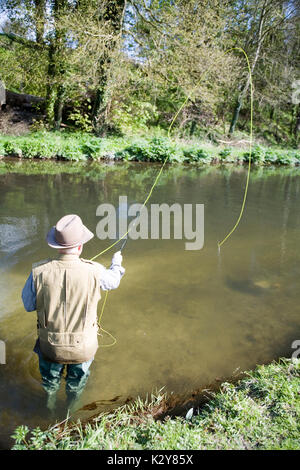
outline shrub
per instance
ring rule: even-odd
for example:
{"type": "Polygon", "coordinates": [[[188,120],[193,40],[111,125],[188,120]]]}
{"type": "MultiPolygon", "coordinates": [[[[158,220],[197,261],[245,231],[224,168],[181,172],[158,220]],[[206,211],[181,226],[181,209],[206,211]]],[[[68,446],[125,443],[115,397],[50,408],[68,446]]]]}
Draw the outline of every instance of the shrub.
{"type": "Polygon", "coordinates": [[[53,158],[56,154],[55,150],[55,146],[48,141],[42,141],[38,139],[24,139],[21,143],[22,154],[24,158],[53,158]]]}
{"type": "Polygon", "coordinates": [[[270,163],[276,163],[278,160],[278,152],[275,150],[271,149],[267,149],[265,153],[265,162],[270,163]]]}
{"type": "Polygon", "coordinates": [[[74,122],[76,126],[80,129],[85,132],[92,132],[93,128],[91,116],[90,115],[92,107],[90,103],[90,99],[88,99],[87,102],[86,110],[82,110],[82,104],[80,104],[77,100],[74,104],[73,112],[69,113],[69,119],[74,122]]]}
{"type": "MultiPolygon", "coordinates": [[[[265,156],[265,150],[260,145],[256,145],[252,148],[251,157],[251,161],[254,163],[256,163],[260,164],[264,162],[265,156]]],[[[243,155],[243,157],[244,161],[249,162],[250,152],[245,152],[243,155]]]]}
{"type": "Polygon", "coordinates": [[[171,162],[178,161],[182,161],[182,156],[180,150],[170,144],[168,140],[161,137],[155,137],[149,142],[142,141],[133,144],[127,147],[123,151],[117,152],[116,156],[123,158],[126,160],[144,161],[161,162],[165,161],[166,157],[171,162]]]}
{"type": "Polygon", "coordinates": [[[300,151],[295,150],[295,151],[292,152],[296,164],[300,164],[300,151]]]}
{"type": "Polygon", "coordinates": [[[156,106],[149,102],[145,101],[141,101],[133,98],[130,102],[130,105],[124,105],[121,107],[119,107],[112,111],[112,123],[116,129],[125,134],[129,131],[132,133],[142,131],[148,131],[148,127],[147,127],[149,123],[156,120],[158,116],[158,114],[156,106]]]}
{"type": "Polygon", "coordinates": [[[5,155],[9,156],[13,156],[17,155],[21,157],[22,155],[22,151],[19,145],[14,141],[8,141],[4,143],[3,148],[4,146],[5,155]]]}
{"type": "Polygon", "coordinates": [[[67,141],[63,143],[63,144],[60,151],[59,150],[58,156],[60,159],[77,161],[82,160],[88,158],[88,154],[84,153],[83,149],[81,148],[80,144],[70,141],[71,142],[67,141]]]}
{"type": "Polygon", "coordinates": [[[229,147],[222,149],[218,154],[221,160],[221,161],[230,163],[236,161],[240,160],[239,159],[238,157],[234,156],[233,151],[234,150],[230,147],[229,147]]]}
{"type": "Polygon", "coordinates": [[[222,149],[219,153],[219,155],[221,159],[225,159],[230,156],[232,152],[232,148],[229,147],[227,148],[222,149]]]}
{"type": "Polygon", "coordinates": [[[99,139],[92,139],[90,140],[85,142],[82,146],[82,150],[84,154],[91,158],[99,158],[102,145],[101,144],[101,140],[99,139]]]}
{"type": "Polygon", "coordinates": [[[294,159],[293,155],[292,155],[288,153],[278,153],[278,155],[277,162],[282,165],[292,165],[295,163],[295,159],[294,159]]]}
{"type": "Polygon", "coordinates": [[[184,160],[190,162],[199,162],[208,163],[212,160],[212,156],[207,152],[204,150],[200,148],[194,147],[189,148],[183,151],[184,156],[184,160]]]}
{"type": "Polygon", "coordinates": [[[295,151],[284,151],[277,149],[267,149],[265,152],[265,162],[270,163],[277,163],[283,165],[292,165],[299,164],[300,162],[300,156],[299,152],[295,151]]]}
{"type": "Polygon", "coordinates": [[[17,155],[21,157],[30,159],[35,158],[51,158],[55,157],[56,153],[56,149],[55,142],[51,142],[48,140],[43,141],[39,139],[30,137],[25,137],[5,142],[3,146],[5,151],[5,155],[11,156],[13,155],[17,155]]]}

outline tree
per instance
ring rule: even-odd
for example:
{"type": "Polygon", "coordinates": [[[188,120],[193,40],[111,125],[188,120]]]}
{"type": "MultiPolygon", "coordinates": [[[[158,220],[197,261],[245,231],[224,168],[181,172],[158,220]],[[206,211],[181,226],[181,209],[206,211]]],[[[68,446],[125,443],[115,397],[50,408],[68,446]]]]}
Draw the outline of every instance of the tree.
{"type": "Polygon", "coordinates": [[[62,19],[68,12],[68,0],[54,0],[52,5],[53,28],[49,35],[48,58],[48,68],[46,106],[48,121],[52,127],[57,130],[60,128],[62,117],[63,108],[66,96],[65,91],[67,78],[65,73],[68,65],[67,62],[67,45],[66,47],[67,32],[62,23],[62,19]]]}
{"type": "Polygon", "coordinates": [[[175,113],[187,97],[191,97],[179,118],[182,126],[191,125],[195,127],[195,123],[201,123],[207,125],[214,123],[217,118],[217,109],[219,101],[223,99],[225,90],[234,82],[238,69],[232,54],[226,54],[225,12],[224,2],[218,0],[190,1],[182,0],[161,2],[154,0],[150,2],[132,2],[134,19],[133,26],[125,32],[130,35],[138,47],[138,56],[142,68],[151,79],[155,93],[158,106],[162,104],[167,105],[163,111],[163,115],[170,123],[175,113]]]}
{"type": "MultiPolygon", "coordinates": [[[[250,59],[251,67],[251,75],[255,78],[255,72],[261,56],[264,52],[268,55],[268,40],[284,26],[288,19],[289,14],[285,10],[285,0],[255,0],[244,2],[237,1],[232,2],[232,11],[231,18],[234,18],[231,22],[230,33],[236,38],[243,41],[243,47],[250,59]],[[239,12],[236,19],[233,12],[239,12]],[[266,44],[266,50],[263,49],[266,44]]],[[[240,83],[238,96],[236,100],[229,130],[229,135],[233,134],[238,121],[243,102],[250,86],[250,75],[248,72],[245,80],[240,83]]]]}
{"type": "Polygon", "coordinates": [[[100,14],[100,21],[101,21],[108,25],[108,29],[112,36],[111,40],[103,55],[99,60],[98,69],[98,82],[92,115],[94,129],[97,135],[102,135],[106,133],[107,129],[105,115],[109,99],[108,79],[109,73],[109,69],[111,62],[111,52],[113,52],[116,46],[122,30],[123,20],[127,2],[124,0],[110,0],[106,2],[104,7],[100,14]]]}
{"type": "MultiPolygon", "coordinates": [[[[105,124],[105,111],[108,99],[107,86],[111,56],[120,37],[122,22],[126,5],[126,0],[97,0],[89,2],[82,0],[70,2],[66,0],[35,0],[31,2],[24,0],[1,0],[0,6],[10,19],[10,31],[1,34],[2,36],[14,43],[30,49],[39,51],[47,55],[48,61],[46,83],[46,109],[48,121],[53,128],[60,129],[64,105],[68,96],[68,91],[74,88],[69,79],[76,78],[80,84],[85,80],[90,81],[91,77],[81,65],[76,71],[73,62],[80,57],[85,60],[84,52],[89,48],[94,54],[92,61],[97,62],[97,77],[96,94],[93,112],[93,120],[95,129],[98,135],[105,124]],[[102,48],[100,52],[98,46],[99,36],[105,39],[100,41],[102,48]]],[[[91,54],[89,60],[91,64],[91,54]]]]}

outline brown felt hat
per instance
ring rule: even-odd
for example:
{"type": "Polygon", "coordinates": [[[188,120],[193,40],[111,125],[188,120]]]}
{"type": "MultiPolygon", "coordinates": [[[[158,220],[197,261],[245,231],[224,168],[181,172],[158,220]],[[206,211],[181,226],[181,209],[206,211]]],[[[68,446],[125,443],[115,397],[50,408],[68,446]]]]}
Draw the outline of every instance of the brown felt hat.
{"type": "Polygon", "coordinates": [[[49,246],[53,248],[60,249],[74,248],[83,244],[87,242],[92,239],[94,235],[88,228],[83,225],[81,218],[77,215],[71,214],[63,217],[57,222],[56,226],[52,227],[48,233],[46,239],[49,246]]]}

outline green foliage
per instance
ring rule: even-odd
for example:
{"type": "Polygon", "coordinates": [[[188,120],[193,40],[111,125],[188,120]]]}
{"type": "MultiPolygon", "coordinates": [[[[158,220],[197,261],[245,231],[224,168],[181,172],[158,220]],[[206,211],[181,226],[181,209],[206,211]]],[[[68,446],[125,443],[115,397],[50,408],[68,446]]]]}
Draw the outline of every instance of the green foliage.
{"type": "Polygon", "coordinates": [[[167,158],[169,162],[178,162],[182,161],[182,154],[179,149],[177,149],[175,145],[171,143],[167,139],[160,137],[155,137],[148,142],[142,140],[127,147],[123,150],[117,153],[117,155],[119,158],[127,160],[156,162],[163,162],[167,158]]]}
{"type": "Polygon", "coordinates": [[[265,150],[265,157],[264,159],[265,163],[274,164],[287,165],[291,166],[294,165],[298,165],[300,162],[300,153],[296,151],[289,150],[285,150],[273,149],[270,148],[265,150]]]}
{"type": "Polygon", "coordinates": [[[43,51],[39,51],[29,48],[28,48],[16,43],[13,47],[8,39],[1,38],[0,47],[0,62],[1,66],[0,77],[4,82],[7,89],[19,93],[27,93],[39,96],[45,96],[46,92],[46,82],[45,78],[47,73],[47,54],[43,51]]]}
{"type": "Polygon", "coordinates": [[[232,148],[225,148],[219,152],[219,155],[222,160],[227,158],[228,157],[232,154],[232,148]]]}
{"type": "MultiPolygon", "coordinates": [[[[261,164],[264,162],[265,156],[265,150],[260,145],[257,145],[253,146],[251,154],[251,161],[254,163],[261,164]]],[[[250,152],[245,152],[243,156],[244,156],[244,161],[248,162],[250,157],[250,152]]]]}
{"type": "Polygon", "coordinates": [[[244,157],[240,157],[236,150],[230,147],[228,147],[221,150],[218,155],[222,163],[229,163],[238,162],[244,157]]]}
{"type": "Polygon", "coordinates": [[[83,149],[87,156],[91,158],[96,158],[100,156],[101,154],[100,152],[102,147],[100,139],[89,139],[91,140],[87,140],[83,145],[83,149]]]}
{"type": "MultiPolygon", "coordinates": [[[[118,137],[98,138],[93,135],[82,132],[53,132],[41,131],[18,137],[0,136],[0,156],[16,156],[27,159],[59,159],[75,161],[90,159],[96,160],[109,158],[130,161],[155,162],[163,163],[167,157],[168,163],[185,163],[208,164],[219,160],[224,164],[244,161],[249,162],[249,152],[238,149],[225,148],[219,151],[217,147],[203,142],[187,143],[183,140],[175,140],[160,136],[150,138],[136,136],[132,137],[118,137]]],[[[300,152],[296,150],[286,150],[255,145],[252,151],[252,162],[261,165],[268,165],[273,164],[294,166],[300,164],[300,152]]]]}
{"type": "Polygon", "coordinates": [[[300,360],[283,359],[266,366],[259,366],[253,371],[244,374],[244,378],[236,384],[224,383],[218,393],[212,394],[210,400],[186,419],[182,417],[172,418],[168,417],[161,421],[154,418],[158,409],[165,409],[168,397],[160,393],[142,401],[139,397],[135,402],[108,413],[102,413],[84,426],[80,421],[63,427],[55,426],[43,431],[37,428],[30,432],[26,426],[17,427],[13,435],[15,441],[14,450],[61,449],[75,450],[88,449],[131,449],[168,450],[211,449],[300,449],[300,397],[299,393],[300,379],[300,360]]]}
{"type": "Polygon", "coordinates": [[[265,153],[265,162],[268,163],[272,164],[273,163],[277,163],[278,161],[279,152],[275,150],[271,149],[267,149],[265,153]]]}
{"type": "Polygon", "coordinates": [[[3,143],[2,147],[4,151],[4,155],[9,156],[22,156],[22,152],[20,146],[16,141],[12,141],[8,140],[3,143]]]}
{"type": "Polygon", "coordinates": [[[57,154],[57,147],[54,142],[52,142],[49,140],[32,139],[28,138],[24,138],[21,142],[21,148],[22,154],[24,158],[41,158],[46,159],[55,158],[57,154]]]}
{"type": "Polygon", "coordinates": [[[33,122],[30,127],[31,132],[44,132],[48,130],[49,128],[49,126],[47,122],[43,119],[34,119],[33,122]]]}
{"type": "Polygon", "coordinates": [[[134,133],[139,131],[143,131],[147,130],[147,126],[158,117],[157,109],[155,105],[147,101],[141,101],[136,98],[131,97],[129,104],[125,103],[120,107],[116,107],[111,116],[111,121],[115,128],[120,130],[120,132],[125,133],[134,133]]]}
{"type": "Polygon", "coordinates": [[[73,121],[78,128],[79,129],[84,132],[89,133],[87,132],[92,132],[93,128],[91,116],[91,111],[92,107],[90,103],[90,99],[88,99],[88,103],[86,111],[82,111],[82,109],[79,102],[74,100],[73,104],[73,108],[72,112],[69,113],[69,120],[73,121]]]}
{"type": "MultiPolygon", "coordinates": [[[[257,164],[271,164],[288,165],[292,166],[300,163],[300,152],[296,150],[281,150],[279,149],[265,148],[261,146],[257,145],[252,148],[251,160],[257,164]]],[[[249,152],[245,152],[243,155],[244,161],[249,162],[249,152]]]]}
{"type": "Polygon", "coordinates": [[[89,156],[88,149],[86,149],[86,137],[80,133],[68,134],[45,132],[38,132],[26,136],[16,137],[10,137],[2,138],[0,141],[4,150],[4,156],[16,156],[28,159],[38,158],[41,159],[50,159],[52,158],[77,161],[80,160],[85,159],[89,156]]]}
{"type": "MultiPolygon", "coordinates": [[[[91,106],[81,107],[87,96],[94,96],[101,89],[103,93],[101,111],[97,116],[106,130],[114,129],[125,134],[143,132],[153,125],[167,129],[176,115],[173,128],[180,136],[197,135],[215,142],[221,131],[223,136],[231,121],[238,94],[244,90],[243,107],[237,123],[237,130],[250,130],[249,112],[250,108],[249,91],[245,89],[247,72],[246,57],[231,46],[244,46],[251,62],[256,50],[258,60],[253,61],[254,109],[253,129],[256,135],[272,145],[296,145],[299,140],[297,128],[297,107],[291,99],[293,84],[298,79],[299,57],[299,8],[290,8],[290,2],[261,1],[225,2],[196,1],[186,2],[146,2],[137,0],[134,5],[139,14],[132,15],[129,2],[125,16],[131,17],[130,26],[119,34],[118,25],[123,14],[121,7],[116,10],[113,2],[101,2],[102,15],[95,15],[95,2],[35,2],[14,0],[1,2],[2,13],[5,20],[2,29],[14,33],[7,36],[2,32],[0,39],[1,77],[9,90],[46,97],[47,118],[52,122],[53,110],[61,109],[66,103],[71,111],[68,117],[83,133],[92,130],[91,116],[93,112],[91,106]],[[187,97],[191,97],[180,113],[176,114],[187,97]],[[270,60],[263,60],[266,55],[270,60]]],[[[228,155],[221,160],[228,163],[234,156],[228,155]]],[[[262,156],[257,154],[256,163],[262,163],[262,156]]],[[[193,156],[192,161],[198,161],[198,156],[193,156]]],[[[40,129],[37,122],[33,129],[40,129]]],[[[287,164],[284,157],[281,164],[287,164]]]]}
{"type": "Polygon", "coordinates": [[[212,160],[212,156],[206,151],[198,147],[192,147],[183,151],[184,155],[184,160],[188,162],[195,162],[208,163],[212,160]]]}
{"type": "Polygon", "coordinates": [[[297,157],[295,152],[282,152],[280,154],[279,152],[277,159],[277,163],[284,165],[289,165],[298,164],[299,162],[299,153],[297,157]]]}

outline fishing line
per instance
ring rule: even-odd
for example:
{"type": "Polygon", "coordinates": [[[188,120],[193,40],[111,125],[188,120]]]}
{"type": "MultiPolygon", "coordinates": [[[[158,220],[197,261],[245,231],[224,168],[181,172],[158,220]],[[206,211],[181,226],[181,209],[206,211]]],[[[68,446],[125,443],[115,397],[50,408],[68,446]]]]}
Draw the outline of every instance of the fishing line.
{"type": "Polygon", "coordinates": [[[235,230],[239,224],[241,219],[244,212],[248,191],[250,176],[251,165],[252,153],[253,129],[253,88],[252,73],[250,65],[248,56],[242,48],[238,47],[234,47],[234,49],[242,51],[246,59],[249,74],[250,90],[250,134],[249,151],[249,155],[248,168],[245,188],[244,195],[240,212],[236,222],[232,228],[221,242],[218,242],[218,251],[221,247],[225,242],[232,234],[235,230]]]}
{"type": "MultiPolygon", "coordinates": [[[[133,228],[136,222],[133,222],[127,231],[116,241],[100,252],[92,258],[90,260],[92,261],[106,252],[116,245],[122,240],[125,239],[119,251],[123,250],[128,240],[127,236],[133,228]]],[[[166,163],[169,157],[167,156],[164,161],[146,198],[141,208],[138,212],[138,217],[143,209],[147,203],[150,198],[155,187],[160,177],[166,163]]],[[[114,345],[117,341],[115,337],[110,333],[102,328],[101,321],[108,294],[108,290],[106,292],[102,307],[98,322],[99,331],[101,331],[109,335],[113,339],[113,343],[106,345],[99,345],[105,347],[109,347],[114,345]]],[[[100,335],[102,333],[97,333],[100,335]]]]}
{"type": "MultiPolygon", "coordinates": [[[[244,195],[240,212],[236,222],[233,227],[221,242],[218,242],[218,252],[225,242],[232,234],[235,230],[239,224],[243,214],[247,197],[249,184],[251,166],[252,152],[253,130],[253,86],[252,73],[248,56],[244,49],[236,46],[229,49],[225,51],[225,55],[226,54],[234,50],[237,50],[243,53],[246,59],[249,74],[250,90],[250,130],[249,153],[248,169],[245,188],[244,195]]],[[[194,91],[198,86],[200,81],[210,70],[212,66],[210,66],[202,75],[199,80],[196,86],[190,95],[188,95],[179,109],[176,113],[172,121],[168,131],[168,136],[170,139],[170,132],[171,128],[178,116],[181,111],[189,100],[192,99],[192,95],[194,91]]]]}
{"type": "MultiPolygon", "coordinates": [[[[116,344],[117,340],[116,339],[111,333],[104,329],[101,325],[101,321],[103,314],[104,310],[108,295],[108,291],[106,291],[105,294],[104,300],[102,306],[98,321],[99,330],[105,333],[111,338],[112,338],[113,342],[107,345],[99,345],[102,347],[110,347],[116,344]]],[[[101,333],[97,333],[101,336],[102,336],[101,333]]]]}
{"type": "MultiPolygon", "coordinates": [[[[253,129],[253,88],[252,73],[248,56],[242,47],[234,47],[225,51],[225,55],[233,50],[237,50],[243,53],[246,59],[249,74],[250,92],[250,130],[249,153],[248,169],[247,174],[246,182],[242,204],[240,212],[236,222],[233,227],[228,233],[222,241],[217,243],[219,252],[222,245],[224,244],[237,228],[244,212],[248,191],[250,176],[252,153],[253,129]]],[[[192,95],[202,79],[211,70],[212,64],[202,75],[191,93],[186,98],[174,116],[168,129],[168,137],[170,140],[170,131],[179,114],[185,106],[189,100],[192,100],[192,95]]],[[[119,251],[122,251],[128,241],[127,236],[134,226],[134,222],[125,233],[116,241],[90,259],[92,261],[107,252],[125,238],[125,239],[119,251]]],[[[99,330],[107,334],[113,339],[113,343],[106,345],[99,345],[103,347],[109,347],[114,345],[117,341],[112,334],[105,330],[101,326],[101,322],[108,295],[108,291],[106,291],[98,322],[99,330]]],[[[169,156],[167,155],[163,162],[163,163],[147,196],[139,212],[145,207],[152,194],[152,193],[158,182],[164,168],[168,160],[169,156]]]]}

